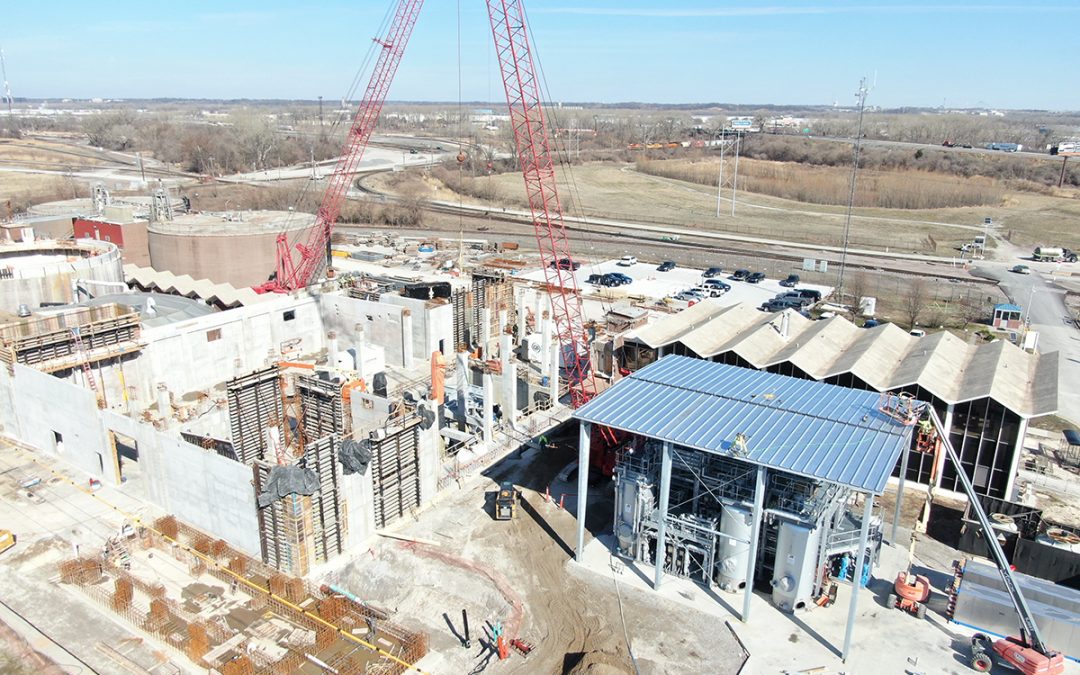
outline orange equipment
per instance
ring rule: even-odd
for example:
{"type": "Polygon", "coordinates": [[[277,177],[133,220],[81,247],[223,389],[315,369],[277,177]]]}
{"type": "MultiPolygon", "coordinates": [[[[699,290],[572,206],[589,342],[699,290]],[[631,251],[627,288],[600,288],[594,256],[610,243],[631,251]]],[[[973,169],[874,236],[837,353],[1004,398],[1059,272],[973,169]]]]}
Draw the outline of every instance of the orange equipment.
{"type": "Polygon", "coordinates": [[[437,350],[432,353],[431,360],[431,382],[432,400],[438,405],[443,405],[445,397],[445,374],[446,362],[442,352],[437,350]]]}
{"type": "Polygon", "coordinates": [[[929,579],[924,576],[911,574],[907,571],[900,571],[894,583],[894,592],[889,594],[887,602],[887,607],[895,607],[912,614],[921,619],[925,617],[926,611],[926,604],[931,592],[929,579]]]}

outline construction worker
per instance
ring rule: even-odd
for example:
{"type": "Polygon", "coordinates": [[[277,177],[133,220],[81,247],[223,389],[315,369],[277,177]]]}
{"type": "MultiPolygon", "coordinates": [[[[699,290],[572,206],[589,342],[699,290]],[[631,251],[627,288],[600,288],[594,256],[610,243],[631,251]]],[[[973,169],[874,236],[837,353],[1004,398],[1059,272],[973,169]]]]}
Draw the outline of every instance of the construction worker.
{"type": "Polygon", "coordinates": [[[928,436],[932,436],[934,432],[934,426],[929,414],[924,414],[919,421],[919,430],[921,434],[928,436]]]}

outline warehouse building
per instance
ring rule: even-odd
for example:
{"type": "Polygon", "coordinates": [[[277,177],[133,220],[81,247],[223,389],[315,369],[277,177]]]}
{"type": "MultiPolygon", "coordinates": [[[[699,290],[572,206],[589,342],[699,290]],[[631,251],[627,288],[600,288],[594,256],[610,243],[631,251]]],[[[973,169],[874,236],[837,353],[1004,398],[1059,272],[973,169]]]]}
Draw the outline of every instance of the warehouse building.
{"type": "MultiPolygon", "coordinates": [[[[813,321],[790,309],[770,315],[747,305],[723,306],[718,301],[705,301],[671,317],[667,317],[625,336],[619,353],[620,365],[631,372],[668,354],[683,355],[731,365],[876,392],[906,392],[932,405],[942,420],[977,490],[990,496],[1009,499],[1013,493],[1027,425],[1030,419],[1057,412],[1058,353],[1030,354],[1005,341],[971,344],[945,330],[918,338],[889,323],[864,330],[840,316],[813,321]]],[[[907,479],[925,484],[930,480],[932,459],[913,450],[909,456],[907,479]]],[[[939,487],[955,492],[962,491],[954,467],[946,463],[937,474],[939,487]]]]}

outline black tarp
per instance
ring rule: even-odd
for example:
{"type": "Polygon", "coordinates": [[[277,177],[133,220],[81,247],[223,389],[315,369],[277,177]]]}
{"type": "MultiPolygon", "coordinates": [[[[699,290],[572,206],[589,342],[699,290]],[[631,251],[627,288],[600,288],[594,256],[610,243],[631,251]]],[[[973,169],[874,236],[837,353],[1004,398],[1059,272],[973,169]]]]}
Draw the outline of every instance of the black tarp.
{"type": "Polygon", "coordinates": [[[319,489],[318,475],[313,470],[294,465],[287,466],[278,465],[271,468],[268,479],[257,499],[260,508],[264,508],[275,501],[291,494],[312,495],[319,489]]]}
{"type": "Polygon", "coordinates": [[[349,439],[342,442],[339,452],[339,461],[341,462],[344,474],[364,474],[373,456],[371,442],[367,439],[354,440],[349,439]]]}

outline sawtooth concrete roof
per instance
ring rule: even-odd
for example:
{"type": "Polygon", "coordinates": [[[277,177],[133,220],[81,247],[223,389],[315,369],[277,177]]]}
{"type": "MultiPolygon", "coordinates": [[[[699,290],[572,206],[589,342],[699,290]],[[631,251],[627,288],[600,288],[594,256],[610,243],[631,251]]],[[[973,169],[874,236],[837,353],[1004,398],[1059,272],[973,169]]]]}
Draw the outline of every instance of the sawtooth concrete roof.
{"type": "Polygon", "coordinates": [[[155,291],[166,294],[175,294],[230,308],[253,304],[274,296],[260,295],[250,288],[237,288],[230,284],[213,282],[207,279],[196,280],[188,275],[176,275],[167,271],[159,271],[149,267],[141,267],[128,263],[123,269],[127,283],[149,291],[155,291]]]}
{"type": "Polygon", "coordinates": [[[706,300],[676,315],[662,318],[627,337],[654,349],[679,344],[700,357],[708,359],[731,351],[758,369],[788,362],[819,381],[849,372],[879,392],[917,385],[949,404],[989,397],[1026,418],[1057,412],[1058,353],[1031,354],[1006,341],[971,344],[947,330],[916,338],[891,322],[864,330],[841,316],[814,321],[791,309],[767,314],[747,304],[721,306],[719,300],[706,300]]]}

